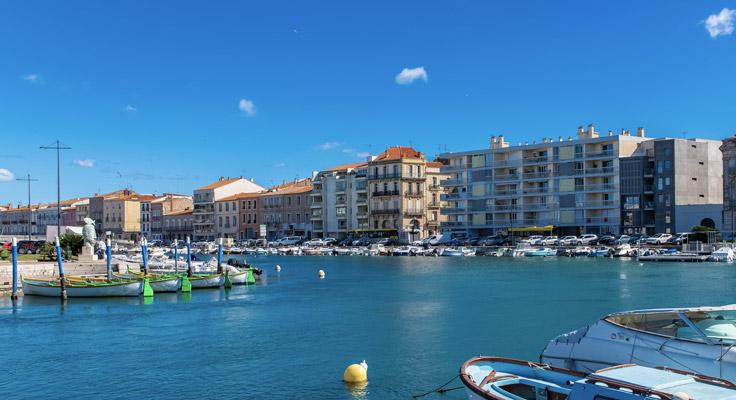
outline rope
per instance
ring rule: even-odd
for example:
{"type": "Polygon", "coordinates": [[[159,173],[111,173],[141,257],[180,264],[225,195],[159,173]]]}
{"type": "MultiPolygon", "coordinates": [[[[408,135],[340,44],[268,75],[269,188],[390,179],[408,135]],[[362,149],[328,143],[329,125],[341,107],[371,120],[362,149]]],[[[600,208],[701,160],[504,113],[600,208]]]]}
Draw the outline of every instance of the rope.
{"type": "Polygon", "coordinates": [[[417,398],[423,397],[432,393],[438,393],[442,394],[449,391],[465,388],[463,386],[447,389],[443,389],[444,387],[448,385],[460,376],[462,374],[458,374],[450,380],[436,389],[430,391],[423,394],[411,396],[416,399],[417,398]]]}

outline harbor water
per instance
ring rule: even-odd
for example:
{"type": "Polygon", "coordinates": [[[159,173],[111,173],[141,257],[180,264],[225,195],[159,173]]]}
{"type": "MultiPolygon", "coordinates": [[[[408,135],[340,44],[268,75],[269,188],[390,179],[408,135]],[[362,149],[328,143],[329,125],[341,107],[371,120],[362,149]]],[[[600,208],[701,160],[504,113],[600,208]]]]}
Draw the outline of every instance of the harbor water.
{"type": "MultiPolygon", "coordinates": [[[[736,304],[736,269],[733,265],[712,263],[639,263],[633,260],[590,258],[400,257],[248,256],[248,261],[265,272],[256,286],[197,290],[186,296],[179,293],[156,294],[153,298],[84,299],[70,298],[63,308],[58,299],[27,296],[13,306],[9,298],[0,299],[0,333],[3,345],[3,371],[0,375],[0,395],[5,398],[131,399],[135,398],[256,399],[407,399],[435,388],[456,376],[461,363],[478,354],[537,360],[548,339],[583,326],[611,312],[647,308],[736,304]],[[368,365],[368,385],[348,387],[341,379],[346,366],[365,360],[368,365]],[[318,270],[325,270],[326,278],[318,279],[318,270]]],[[[442,395],[432,394],[424,398],[463,399],[463,389],[442,395]]],[[[461,386],[457,380],[447,387],[461,386]]]]}

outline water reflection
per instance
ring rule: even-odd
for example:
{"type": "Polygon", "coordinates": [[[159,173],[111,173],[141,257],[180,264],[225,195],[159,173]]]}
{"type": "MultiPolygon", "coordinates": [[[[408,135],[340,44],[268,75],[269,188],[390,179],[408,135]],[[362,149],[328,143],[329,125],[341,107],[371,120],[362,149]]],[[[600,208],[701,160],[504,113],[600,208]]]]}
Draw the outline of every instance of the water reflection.
{"type": "Polygon", "coordinates": [[[358,400],[367,399],[370,393],[368,389],[368,381],[364,382],[352,383],[345,382],[345,391],[349,398],[358,400]]]}

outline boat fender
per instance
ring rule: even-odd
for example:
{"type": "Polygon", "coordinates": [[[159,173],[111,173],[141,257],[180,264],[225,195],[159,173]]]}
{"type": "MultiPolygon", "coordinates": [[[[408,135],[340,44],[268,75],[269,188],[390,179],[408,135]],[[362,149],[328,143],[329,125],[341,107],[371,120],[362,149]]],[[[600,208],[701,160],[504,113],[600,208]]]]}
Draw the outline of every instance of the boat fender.
{"type": "Polygon", "coordinates": [[[275,268],[276,271],[280,271],[281,269],[281,268],[278,264],[275,268]]]}
{"type": "Polygon", "coordinates": [[[325,276],[325,272],[323,270],[319,270],[318,274],[319,278],[324,278],[325,276]]]}
{"type": "Polygon", "coordinates": [[[353,364],[347,367],[344,373],[344,381],[350,383],[354,383],[363,382],[367,381],[367,369],[368,367],[364,359],[363,362],[359,364],[353,364]]]}

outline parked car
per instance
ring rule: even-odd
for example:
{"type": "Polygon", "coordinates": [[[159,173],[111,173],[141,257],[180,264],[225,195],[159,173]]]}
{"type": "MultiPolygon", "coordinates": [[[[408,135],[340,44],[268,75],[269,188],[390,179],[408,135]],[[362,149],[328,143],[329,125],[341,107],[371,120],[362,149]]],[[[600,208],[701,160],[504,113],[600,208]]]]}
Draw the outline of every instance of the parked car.
{"type": "Polygon", "coordinates": [[[11,250],[12,248],[12,242],[11,241],[4,243],[2,246],[3,249],[11,250]]]}
{"type": "Polygon", "coordinates": [[[580,237],[577,243],[577,244],[582,245],[593,246],[598,244],[598,236],[594,234],[585,234],[580,237]]]}
{"type": "Polygon", "coordinates": [[[519,243],[522,244],[534,245],[538,245],[538,241],[542,240],[544,236],[536,235],[532,235],[525,239],[520,240],[519,243]]]}
{"type": "Polygon", "coordinates": [[[598,243],[602,245],[611,245],[615,244],[617,240],[616,236],[608,234],[604,235],[603,235],[599,238],[598,243]]]}
{"type": "Polygon", "coordinates": [[[484,240],[483,245],[488,246],[501,246],[504,240],[503,236],[499,235],[494,235],[496,236],[490,236],[484,240]]]}
{"type": "Polygon", "coordinates": [[[328,237],[323,239],[323,245],[328,246],[333,245],[337,243],[337,239],[333,237],[328,237]]]}
{"type": "Polygon", "coordinates": [[[442,234],[438,235],[433,235],[428,238],[428,243],[431,245],[435,246],[443,244],[447,244],[451,239],[450,235],[444,234],[445,235],[442,234]]]}
{"type": "Polygon", "coordinates": [[[343,247],[347,246],[351,246],[353,241],[355,241],[357,238],[353,236],[349,236],[345,238],[344,238],[336,243],[337,246],[343,246],[343,247]]]}
{"type": "Polygon", "coordinates": [[[381,238],[375,243],[380,244],[381,244],[385,246],[391,246],[396,245],[396,240],[392,238],[381,238]]]}
{"type": "Polygon", "coordinates": [[[558,239],[558,236],[553,235],[551,236],[547,236],[539,242],[539,245],[546,246],[548,246],[555,245],[558,239]]]}
{"type": "Polygon", "coordinates": [[[667,243],[671,245],[680,245],[689,241],[691,233],[687,232],[680,232],[682,233],[678,233],[668,240],[667,243]]]}
{"type": "MultiPolygon", "coordinates": [[[[35,245],[35,241],[31,240],[22,240],[17,242],[17,250],[19,254],[33,254],[34,252],[35,245]]],[[[11,245],[12,247],[12,243],[11,241],[11,245]]]]}
{"type": "Polygon", "coordinates": [[[643,240],[642,243],[656,245],[663,245],[667,243],[667,242],[672,236],[671,234],[663,233],[659,233],[654,235],[653,236],[643,240]]]}
{"type": "Polygon", "coordinates": [[[358,239],[352,242],[353,247],[354,246],[367,246],[371,241],[372,240],[368,237],[362,237],[358,239]]]}
{"type": "Polygon", "coordinates": [[[644,244],[646,239],[650,237],[646,234],[641,233],[637,233],[631,235],[628,243],[632,245],[639,244],[640,240],[642,244],[644,244]]]}
{"type": "Polygon", "coordinates": [[[466,240],[463,238],[455,238],[443,244],[450,246],[455,246],[462,245],[464,240],[466,240]]]}
{"type": "Polygon", "coordinates": [[[478,237],[471,237],[466,239],[465,239],[462,244],[465,246],[477,246],[482,238],[478,237]]]}
{"type": "Polygon", "coordinates": [[[622,235],[616,239],[613,244],[625,244],[630,243],[631,239],[632,238],[628,235],[622,235]]]}
{"type": "Polygon", "coordinates": [[[301,236],[291,236],[283,238],[280,242],[280,245],[285,246],[290,246],[295,245],[302,239],[301,236]]]}
{"type": "Polygon", "coordinates": [[[578,243],[578,238],[575,236],[565,236],[561,238],[557,240],[556,239],[555,245],[560,246],[568,246],[577,245],[578,243]]]}

